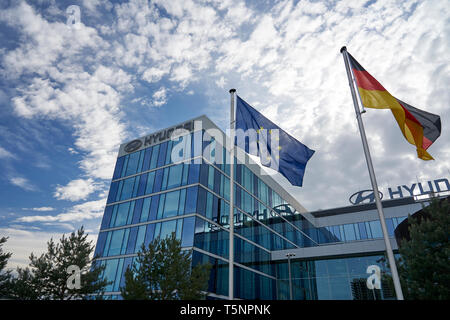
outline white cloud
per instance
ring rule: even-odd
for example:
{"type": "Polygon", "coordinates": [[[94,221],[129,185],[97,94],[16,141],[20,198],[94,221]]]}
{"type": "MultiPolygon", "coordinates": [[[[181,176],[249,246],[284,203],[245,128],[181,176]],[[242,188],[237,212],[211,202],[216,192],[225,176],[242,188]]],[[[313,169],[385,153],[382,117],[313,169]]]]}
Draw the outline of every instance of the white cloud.
{"type": "Polygon", "coordinates": [[[40,212],[53,211],[56,209],[52,207],[47,207],[43,206],[45,207],[41,207],[27,208],[23,208],[23,210],[39,211],[40,212]]]}
{"type": "Polygon", "coordinates": [[[27,191],[36,191],[37,189],[29,180],[23,177],[12,177],[9,179],[10,183],[27,191]]]}
{"type": "Polygon", "coordinates": [[[91,194],[98,189],[98,185],[94,183],[94,180],[89,178],[90,179],[78,179],[70,181],[66,186],[57,186],[53,196],[59,200],[67,200],[72,201],[85,200],[91,194]]]}
{"type": "Polygon", "coordinates": [[[12,153],[5,149],[1,147],[0,148],[0,159],[12,159],[16,157],[12,154],[12,153]]]}
{"type": "Polygon", "coordinates": [[[152,96],[153,99],[152,104],[153,106],[158,107],[159,107],[167,103],[167,92],[166,88],[162,87],[161,88],[154,92],[152,96]]]}
{"type": "Polygon", "coordinates": [[[106,198],[101,199],[93,201],[88,201],[78,205],[76,205],[68,209],[64,212],[56,215],[43,215],[27,216],[21,217],[16,220],[18,222],[48,222],[78,222],[86,220],[98,218],[102,217],[104,209],[106,202],[106,198]]]}

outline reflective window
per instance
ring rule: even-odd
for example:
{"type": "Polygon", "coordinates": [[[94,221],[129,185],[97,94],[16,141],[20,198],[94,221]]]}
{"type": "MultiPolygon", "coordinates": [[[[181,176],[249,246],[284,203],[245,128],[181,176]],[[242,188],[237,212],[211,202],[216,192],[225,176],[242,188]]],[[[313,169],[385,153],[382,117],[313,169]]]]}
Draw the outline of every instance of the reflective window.
{"type": "Polygon", "coordinates": [[[373,221],[370,221],[369,223],[372,234],[372,238],[382,238],[383,236],[380,222],[377,220],[373,221]]]}
{"type": "Polygon", "coordinates": [[[121,181],[121,182],[123,181],[123,186],[119,200],[124,200],[129,199],[132,197],[135,180],[135,177],[133,177],[121,181]]]}
{"type": "Polygon", "coordinates": [[[180,186],[181,184],[182,175],[183,169],[183,164],[178,164],[180,165],[171,166],[170,168],[168,180],[167,185],[167,189],[169,189],[180,186]]]}
{"type": "Polygon", "coordinates": [[[165,218],[173,216],[176,216],[178,212],[178,207],[180,191],[178,190],[176,191],[170,192],[166,194],[165,199],[164,213],[163,217],[165,218]]]}
{"type": "Polygon", "coordinates": [[[115,168],[113,176],[113,180],[121,177],[122,167],[123,169],[124,158],[126,157],[122,156],[117,159],[115,168]]]}
{"type": "Polygon", "coordinates": [[[140,222],[143,222],[148,221],[148,218],[150,210],[150,206],[152,197],[147,197],[143,199],[143,201],[142,210],[140,218],[140,222]]]}
{"type": "Polygon", "coordinates": [[[136,241],[134,251],[136,252],[141,250],[141,247],[144,242],[146,231],[146,225],[142,226],[141,225],[138,229],[136,241]]]}
{"type": "Polygon", "coordinates": [[[128,164],[127,165],[127,169],[125,173],[125,176],[128,176],[136,173],[137,171],[140,158],[141,152],[134,152],[136,153],[129,154],[128,164]]]}
{"type": "Polygon", "coordinates": [[[156,168],[157,164],[157,159],[158,159],[160,144],[153,146],[152,157],[151,155],[150,165],[150,169],[152,169],[156,168]]]}
{"type": "Polygon", "coordinates": [[[194,231],[194,229],[195,217],[189,217],[183,219],[183,227],[181,241],[182,239],[181,246],[184,247],[189,247],[193,245],[194,231]]]}
{"type": "Polygon", "coordinates": [[[149,173],[148,174],[146,186],[145,194],[149,194],[153,192],[153,188],[155,175],[155,171],[153,171],[149,173]]]}
{"type": "Polygon", "coordinates": [[[105,291],[112,291],[116,274],[119,259],[109,259],[111,260],[106,260],[106,265],[103,277],[109,281],[112,281],[112,283],[107,286],[106,285],[105,291]]]}
{"type": "Polygon", "coordinates": [[[108,256],[120,255],[122,247],[122,242],[124,237],[125,229],[121,229],[119,230],[112,231],[112,233],[110,245],[108,253],[108,256]]]}
{"type": "Polygon", "coordinates": [[[170,221],[166,221],[161,223],[161,229],[160,238],[163,239],[171,235],[172,232],[176,232],[176,228],[177,220],[172,220],[170,221]]]}
{"type": "Polygon", "coordinates": [[[353,226],[353,224],[345,224],[344,227],[344,229],[346,241],[352,241],[356,240],[356,236],[355,233],[353,226]]]}
{"type": "Polygon", "coordinates": [[[165,160],[167,148],[167,142],[163,142],[165,143],[160,144],[159,157],[158,155],[157,167],[160,167],[164,165],[165,164],[165,160]]]}
{"type": "Polygon", "coordinates": [[[191,184],[199,182],[200,166],[200,164],[190,164],[189,167],[188,184],[191,184]]]}
{"type": "Polygon", "coordinates": [[[148,207],[146,213],[144,213],[144,217],[143,218],[142,211],[143,203],[144,199],[140,199],[135,202],[135,204],[134,209],[132,217],[132,222],[130,223],[135,224],[141,222],[144,218],[146,221],[146,217],[148,216],[148,207]]]}
{"type": "Polygon", "coordinates": [[[186,200],[184,213],[195,213],[196,211],[197,195],[198,187],[191,187],[187,188],[186,200]]]}
{"type": "Polygon", "coordinates": [[[104,215],[103,216],[101,225],[101,229],[108,228],[110,224],[113,208],[113,206],[107,206],[105,209],[104,215]]]}
{"type": "Polygon", "coordinates": [[[126,202],[124,203],[118,205],[118,206],[116,219],[114,225],[115,226],[122,226],[126,224],[127,222],[130,205],[130,202],[126,202]]]}

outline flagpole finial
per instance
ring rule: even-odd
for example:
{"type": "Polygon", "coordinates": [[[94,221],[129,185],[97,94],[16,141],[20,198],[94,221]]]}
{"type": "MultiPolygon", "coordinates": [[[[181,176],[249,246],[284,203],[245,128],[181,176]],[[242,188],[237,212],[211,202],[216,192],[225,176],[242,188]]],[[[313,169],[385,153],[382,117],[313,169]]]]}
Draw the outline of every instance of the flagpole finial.
{"type": "Polygon", "coordinates": [[[340,50],[341,53],[343,53],[343,51],[347,51],[347,50],[346,46],[343,46],[340,50]]]}
{"type": "Polygon", "coordinates": [[[233,93],[236,92],[236,89],[233,88],[229,90],[229,93],[233,93]]]}

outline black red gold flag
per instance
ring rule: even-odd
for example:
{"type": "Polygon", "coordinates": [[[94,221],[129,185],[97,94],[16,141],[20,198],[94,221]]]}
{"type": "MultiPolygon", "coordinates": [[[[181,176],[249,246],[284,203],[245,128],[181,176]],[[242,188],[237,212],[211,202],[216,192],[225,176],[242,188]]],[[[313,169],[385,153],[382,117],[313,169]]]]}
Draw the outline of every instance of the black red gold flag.
{"type": "Polygon", "coordinates": [[[441,130],[441,121],[439,116],[416,108],[394,97],[348,53],[351,68],[354,75],[360,96],[364,107],[380,109],[390,109],[394,116],[404,136],[408,142],[416,146],[418,158],[425,160],[433,160],[433,157],[426,151],[436,139],[440,136],[441,130]]]}

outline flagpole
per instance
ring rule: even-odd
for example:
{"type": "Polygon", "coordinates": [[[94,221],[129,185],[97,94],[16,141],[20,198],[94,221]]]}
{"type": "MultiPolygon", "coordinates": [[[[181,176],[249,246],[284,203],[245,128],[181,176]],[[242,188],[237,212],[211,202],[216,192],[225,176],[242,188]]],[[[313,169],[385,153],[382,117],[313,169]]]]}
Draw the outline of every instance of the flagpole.
{"type": "Polygon", "coordinates": [[[231,96],[230,111],[230,139],[229,143],[230,153],[230,198],[229,221],[229,300],[234,300],[234,160],[235,148],[234,144],[235,128],[235,95],[236,89],[230,89],[229,91],[231,96]]]}
{"type": "Polygon", "coordinates": [[[343,46],[340,51],[343,55],[344,60],[350,87],[354,105],[357,120],[362,141],[364,151],[372,186],[374,192],[375,200],[381,226],[390,268],[396,294],[398,300],[404,300],[403,295],[393,252],[389,238],[382,206],[372,161],[365,132],[360,110],[358,104],[358,100],[355,92],[353,75],[349,66],[347,47],[343,46]]]}

